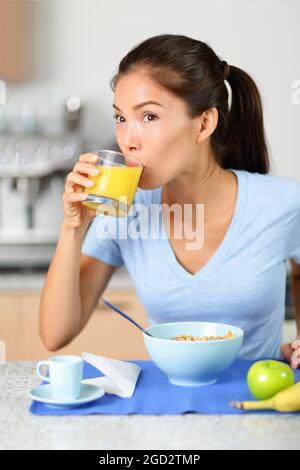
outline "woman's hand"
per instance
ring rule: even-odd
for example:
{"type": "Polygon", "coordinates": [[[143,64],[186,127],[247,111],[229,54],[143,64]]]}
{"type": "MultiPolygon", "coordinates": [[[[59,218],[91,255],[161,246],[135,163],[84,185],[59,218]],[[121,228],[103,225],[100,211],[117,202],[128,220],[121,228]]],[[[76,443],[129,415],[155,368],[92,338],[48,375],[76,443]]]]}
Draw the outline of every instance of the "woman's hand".
{"type": "Polygon", "coordinates": [[[283,343],[281,346],[281,352],[284,358],[290,362],[291,367],[295,369],[299,367],[300,365],[300,336],[299,336],[291,343],[283,343]]]}
{"type": "Polygon", "coordinates": [[[63,194],[64,222],[65,225],[72,228],[77,228],[91,221],[96,215],[96,211],[84,206],[81,202],[85,200],[89,194],[85,192],[85,187],[92,187],[95,183],[87,178],[90,176],[96,176],[99,172],[98,168],[96,168],[95,164],[98,158],[94,153],[88,153],[80,155],[79,160],[74,166],[72,171],[67,176],[65,184],[65,190],[63,194]]]}

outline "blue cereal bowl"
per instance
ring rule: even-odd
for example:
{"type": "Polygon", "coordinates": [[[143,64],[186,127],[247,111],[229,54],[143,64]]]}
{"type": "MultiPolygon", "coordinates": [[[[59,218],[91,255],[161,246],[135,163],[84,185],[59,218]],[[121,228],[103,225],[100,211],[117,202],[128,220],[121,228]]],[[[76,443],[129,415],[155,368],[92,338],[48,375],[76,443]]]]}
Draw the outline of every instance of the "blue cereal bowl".
{"type": "Polygon", "coordinates": [[[153,325],[145,329],[155,337],[143,333],[144,343],[147,351],[150,357],[155,364],[167,377],[169,381],[173,384],[181,386],[202,386],[216,383],[219,375],[227,369],[238,356],[243,342],[244,333],[242,329],[229,324],[205,322],[176,322],[172,323],[165,323],[153,325]],[[226,339],[202,341],[181,341],[170,339],[176,336],[183,335],[190,335],[199,337],[206,336],[223,336],[230,331],[236,336],[226,339]]]}

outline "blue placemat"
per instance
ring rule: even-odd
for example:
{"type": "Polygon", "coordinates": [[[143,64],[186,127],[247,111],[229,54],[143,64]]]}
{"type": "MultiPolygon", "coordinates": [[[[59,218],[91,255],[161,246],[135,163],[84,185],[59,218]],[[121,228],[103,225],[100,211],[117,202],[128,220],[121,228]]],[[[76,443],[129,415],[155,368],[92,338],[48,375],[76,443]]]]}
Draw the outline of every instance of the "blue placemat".
{"type": "MultiPolygon", "coordinates": [[[[139,376],[134,394],[131,398],[122,398],[112,394],[106,394],[99,399],[86,405],[67,409],[54,409],[40,402],[33,401],[29,409],[31,413],[39,415],[77,415],[100,414],[123,415],[135,414],[150,415],[174,415],[188,413],[221,414],[244,414],[250,411],[233,409],[229,404],[232,400],[253,400],[247,386],[246,379],[248,368],[257,361],[238,359],[219,377],[217,384],[195,387],[184,387],[171,384],[166,377],[155,365],[152,361],[144,361],[140,360],[126,361],[139,365],[142,369],[139,376]]],[[[104,375],[88,363],[84,363],[84,378],[102,377],[104,375]]],[[[271,410],[257,410],[250,413],[279,413],[271,410]]],[[[295,370],[295,380],[300,381],[300,370],[295,370]]]]}

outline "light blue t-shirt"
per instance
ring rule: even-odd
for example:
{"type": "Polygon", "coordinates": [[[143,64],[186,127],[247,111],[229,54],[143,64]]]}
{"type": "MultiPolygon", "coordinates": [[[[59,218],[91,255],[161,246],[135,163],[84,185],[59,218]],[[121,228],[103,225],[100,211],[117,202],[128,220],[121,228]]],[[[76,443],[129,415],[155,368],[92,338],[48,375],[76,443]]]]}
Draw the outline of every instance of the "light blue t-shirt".
{"type": "Polygon", "coordinates": [[[243,328],[245,335],[240,357],[254,359],[265,357],[281,357],[280,348],[285,307],[286,260],[291,258],[300,264],[300,182],[288,177],[281,177],[270,174],[265,175],[239,170],[233,170],[238,177],[238,190],[235,211],[225,236],[215,253],[196,274],[189,273],[178,261],[167,237],[161,211],[151,218],[156,221],[151,227],[151,237],[146,233],[136,236],[141,224],[150,213],[150,204],[160,208],[162,187],[152,190],[138,189],[130,215],[126,219],[102,215],[97,216],[90,225],[82,246],[82,253],[116,267],[125,265],[132,280],[139,298],[144,307],[150,324],[181,321],[203,321],[228,323],[243,328]],[[146,212],[133,210],[140,204],[146,207],[146,212]]]}

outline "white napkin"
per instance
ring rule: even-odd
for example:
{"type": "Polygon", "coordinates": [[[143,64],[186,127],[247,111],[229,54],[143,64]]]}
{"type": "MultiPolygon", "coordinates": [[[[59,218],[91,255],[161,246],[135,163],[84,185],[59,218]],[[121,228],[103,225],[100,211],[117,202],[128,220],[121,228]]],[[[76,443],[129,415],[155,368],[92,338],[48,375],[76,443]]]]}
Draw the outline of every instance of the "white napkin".
{"type": "Polygon", "coordinates": [[[105,376],[96,378],[81,380],[84,383],[95,385],[100,387],[110,394],[115,394],[121,397],[130,397],[133,395],[138,377],[141,369],[138,365],[131,363],[84,352],[82,354],[82,359],[92,365],[105,375],[105,376]]]}

